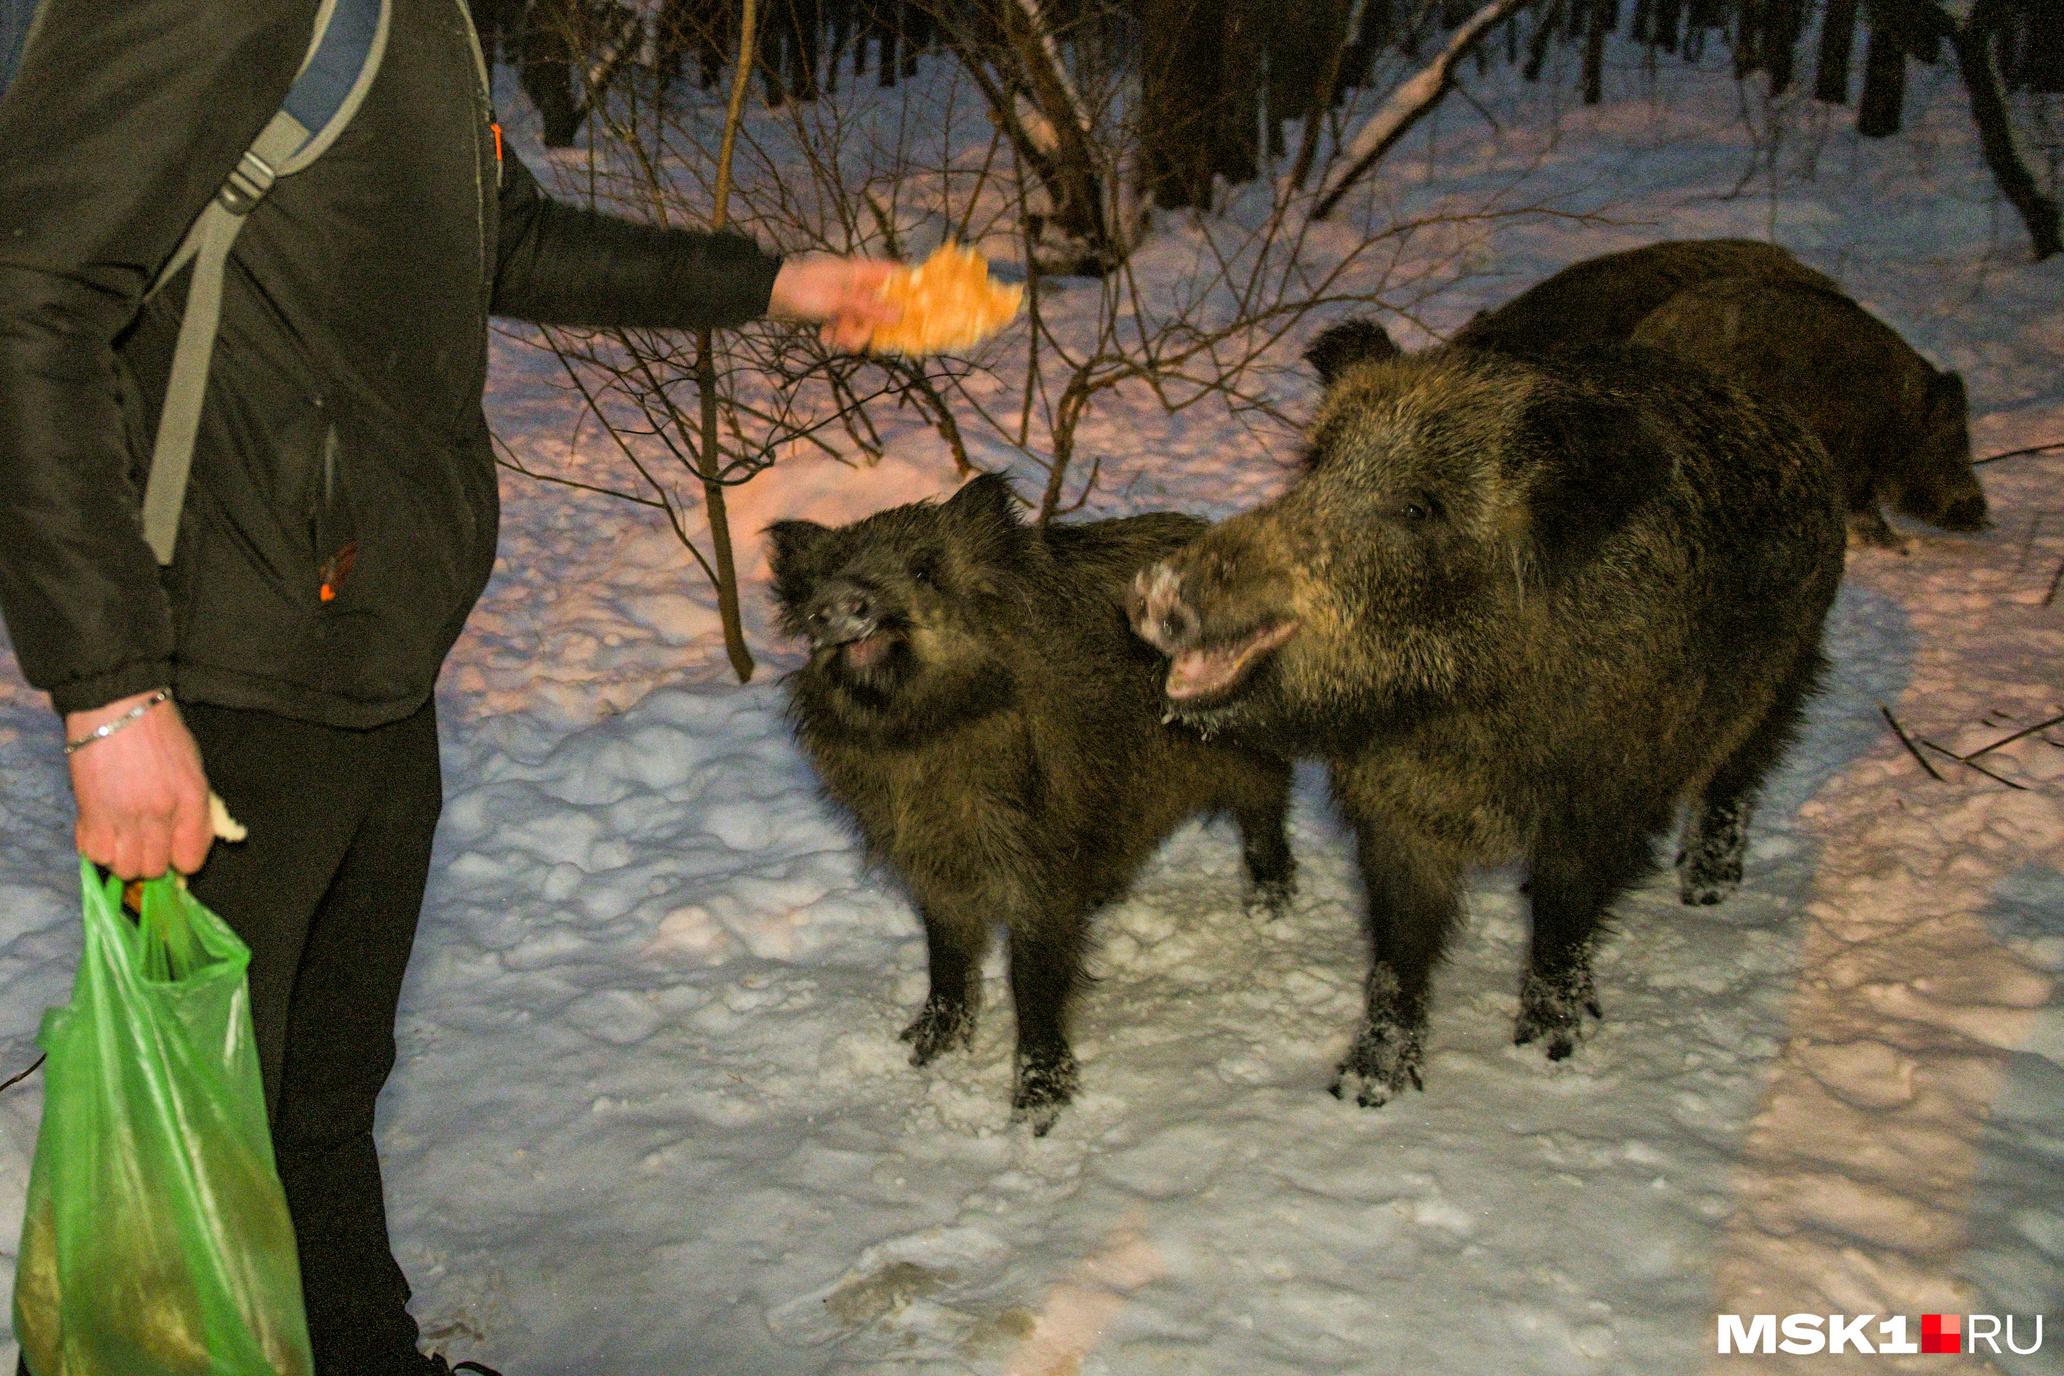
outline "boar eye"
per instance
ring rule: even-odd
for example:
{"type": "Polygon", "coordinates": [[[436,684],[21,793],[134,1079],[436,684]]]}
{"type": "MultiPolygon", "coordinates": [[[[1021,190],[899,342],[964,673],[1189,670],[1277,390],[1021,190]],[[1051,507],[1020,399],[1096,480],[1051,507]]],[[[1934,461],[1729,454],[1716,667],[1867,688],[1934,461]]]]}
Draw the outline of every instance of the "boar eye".
{"type": "Polygon", "coordinates": [[[924,556],[914,562],[911,569],[912,579],[920,585],[927,587],[936,587],[938,583],[938,563],[934,557],[924,556]]]}
{"type": "Polygon", "coordinates": [[[1427,493],[1413,493],[1398,497],[1389,506],[1386,514],[1403,524],[1416,525],[1423,524],[1433,519],[1439,512],[1439,504],[1427,493]]]}

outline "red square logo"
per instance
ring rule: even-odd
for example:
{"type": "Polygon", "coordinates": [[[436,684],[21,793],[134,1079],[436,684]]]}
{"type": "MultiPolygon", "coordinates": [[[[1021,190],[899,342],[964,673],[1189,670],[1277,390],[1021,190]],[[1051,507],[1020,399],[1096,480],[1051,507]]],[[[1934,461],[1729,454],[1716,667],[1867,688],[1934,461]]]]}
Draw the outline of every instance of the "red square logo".
{"type": "Polygon", "coordinates": [[[1960,1338],[1960,1316],[1953,1314],[1924,1314],[1921,1319],[1921,1351],[1925,1354],[1953,1354],[1961,1351],[1960,1338]]]}

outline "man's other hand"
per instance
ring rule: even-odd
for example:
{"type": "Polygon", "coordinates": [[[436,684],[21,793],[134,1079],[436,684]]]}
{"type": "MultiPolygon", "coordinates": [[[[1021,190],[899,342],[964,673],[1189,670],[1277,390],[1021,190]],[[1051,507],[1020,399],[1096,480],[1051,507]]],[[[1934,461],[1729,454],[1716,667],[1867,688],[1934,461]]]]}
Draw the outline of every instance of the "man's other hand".
{"type": "Polygon", "coordinates": [[[829,346],[853,352],[864,347],[876,326],[893,323],[900,312],[881,298],[882,286],[900,265],[884,260],[811,254],[783,260],[772,289],[769,313],[778,318],[820,323],[820,336],[829,346]]]}
{"type": "MultiPolygon", "coordinates": [[[[125,880],[158,877],[170,868],[189,875],[201,867],[212,842],[207,783],[199,752],[174,703],[166,701],[107,736],[81,748],[68,758],[78,814],[75,839],[81,854],[125,880]]],[[[66,740],[79,740],[98,727],[121,717],[150,696],[140,693],[96,709],[68,714],[64,719],[66,740]]]]}

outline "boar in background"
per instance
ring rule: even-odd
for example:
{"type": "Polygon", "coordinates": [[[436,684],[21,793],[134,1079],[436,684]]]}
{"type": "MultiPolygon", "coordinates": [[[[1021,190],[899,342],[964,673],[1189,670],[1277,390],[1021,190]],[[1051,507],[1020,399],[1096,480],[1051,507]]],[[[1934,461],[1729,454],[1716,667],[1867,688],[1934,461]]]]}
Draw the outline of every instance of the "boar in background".
{"type": "Polygon", "coordinates": [[[1526,355],[1565,346],[1627,343],[1642,320],[1679,291],[1698,284],[1734,278],[1799,282],[1839,292],[1838,285],[1775,245],[1752,240],[1716,239],[1663,241],[1578,262],[1557,272],[1503,305],[1474,317],[1450,341],[1465,347],[1526,355]]]}
{"type": "Polygon", "coordinates": [[[1823,442],[1842,480],[1853,534],[1864,542],[1897,549],[1900,543],[1879,510],[1881,499],[1908,516],[1951,531],[1974,532],[1988,525],[1986,500],[1972,465],[1965,389],[1960,375],[1936,370],[1888,326],[1842,294],[1804,282],[1736,278],[1694,286],[1677,293],[1641,322],[1632,339],[1692,360],[1726,376],[1760,400],[1784,406],[1823,442]]]}

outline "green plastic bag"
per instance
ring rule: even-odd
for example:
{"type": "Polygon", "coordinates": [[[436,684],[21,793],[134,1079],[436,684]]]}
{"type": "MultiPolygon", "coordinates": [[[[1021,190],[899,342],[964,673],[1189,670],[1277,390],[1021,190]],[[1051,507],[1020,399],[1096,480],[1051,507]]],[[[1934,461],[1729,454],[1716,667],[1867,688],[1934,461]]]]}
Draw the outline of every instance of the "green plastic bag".
{"type": "Polygon", "coordinates": [[[142,885],[141,922],[124,915],[120,880],[104,881],[82,860],[85,944],[70,1003],[47,1013],[38,1041],[47,1053],[45,1105],[31,1172],[14,1299],[14,1328],[33,1376],[309,1376],[312,1370],[294,1239],[272,1153],[245,981],[249,951],[227,926],[169,877],[142,885]]]}

